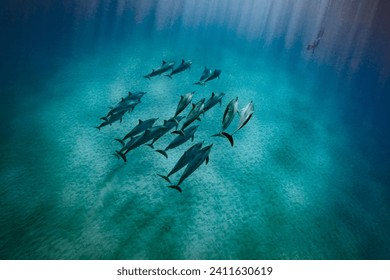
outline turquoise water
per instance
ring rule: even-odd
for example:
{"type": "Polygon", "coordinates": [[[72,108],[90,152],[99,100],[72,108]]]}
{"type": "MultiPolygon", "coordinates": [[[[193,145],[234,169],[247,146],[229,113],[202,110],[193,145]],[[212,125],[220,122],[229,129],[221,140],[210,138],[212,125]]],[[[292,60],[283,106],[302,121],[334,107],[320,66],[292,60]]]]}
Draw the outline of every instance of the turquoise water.
{"type": "MultiPolygon", "coordinates": [[[[62,15],[64,27],[68,17],[77,18],[77,11],[87,17],[64,32],[60,40],[48,29],[39,44],[29,38],[25,47],[16,47],[14,69],[2,69],[3,82],[1,99],[0,192],[0,258],[5,259],[386,259],[390,258],[389,175],[388,120],[376,116],[387,116],[388,99],[380,98],[387,89],[387,76],[376,82],[369,78],[363,85],[358,76],[373,69],[360,64],[357,70],[351,70],[351,63],[339,66],[337,57],[328,56],[325,41],[313,56],[304,49],[304,41],[285,43],[291,47],[281,48],[280,37],[268,35],[270,31],[284,27],[262,22],[264,36],[256,39],[242,35],[246,29],[232,21],[225,29],[212,20],[215,6],[199,6],[198,17],[207,13],[208,24],[199,24],[195,15],[189,23],[185,16],[191,9],[181,10],[168,0],[162,17],[155,1],[145,1],[148,5],[130,1],[132,8],[119,15],[120,5],[108,2],[87,13],[74,8],[67,12],[48,5],[52,17],[62,15]],[[183,193],[167,188],[167,183],[156,175],[168,173],[182,153],[194,143],[189,142],[168,152],[168,160],[145,145],[130,152],[127,164],[112,155],[121,145],[113,139],[124,136],[140,120],[159,117],[158,124],[174,115],[180,95],[195,90],[194,101],[209,97],[212,92],[225,92],[223,103],[208,111],[199,124],[195,142],[205,140],[205,145],[213,143],[209,165],[203,165],[182,184],[183,193]],[[226,139],[210,137],[219,131],[224,110],[229,101],[238,95],[240,109],[253,100],[255,109],[252,119],[235,136],[235,146],[231,147],[226,139]],[[148,92],[133,112],[125,115],[123,122],[97,130],[101,117],[130,90],[148,92]],[[162,76],[147,80],[142,77],[164,60],[180,62],[182,58],[193,60],[192,68],[169,79],[162,76]],[[222,70],[221,78],[211,81],[204,87],[194,85],[205,66],[222,70]],[[364,96],[366,88],[371,88],[373,94],[364,96]],[[181,16],[181,21],[174,21],[175,15],[181,16]]],[[[168,134],[155,143],[156,148],[164,148],[176,136],[168,134]]],[[[23,20],[30,23],[41,15],[41,11],[23,20]]],[[[10,43],[32,36],[27,31],[10,43]]],[[[295,36],[303,36],[300,32],[298,20],[295,36]]],[[[180,173],[171,177],[175,183],[180,177],[180,173]]],[[[246,5],[238,18],[249,11],[246,5]]],[[[24,7],[27,15],[33,7],[24,7]]],[[[14,11],[15,7],[9,4],[8,11],[14,11]]],[[[55,20],[48,16],[45,23],[55,20]]],[[[30,27],[39,35],[41,30],[30,27]]],[[[3,65],[11,65],[9,58],[3,65]]]]}

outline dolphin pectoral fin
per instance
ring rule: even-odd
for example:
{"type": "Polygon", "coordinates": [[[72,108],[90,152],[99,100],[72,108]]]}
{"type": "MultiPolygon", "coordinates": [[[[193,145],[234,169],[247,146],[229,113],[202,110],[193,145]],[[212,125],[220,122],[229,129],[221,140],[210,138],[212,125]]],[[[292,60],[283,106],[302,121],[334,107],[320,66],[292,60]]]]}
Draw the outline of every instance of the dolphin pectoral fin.
{"type": "Polygon", "coordinates": [[[191,138],[191,141],[194,141],[194,134],[191,138]]]}
{"type": "Polygon", "coordinates": [[[232,147],[233,147],[234,143],[233,136],[225,132],[221,132],[221,135],[227,138],[229,141],[232,147]]]}
{"type": "Polygon", "coordinates": [[[154,149],[154,145],[150,143],[151,144],[145,144],[148,146],[152,148],[153,149],[154,149]]]}
{"type": "Polygon", "coordinates": [[[116,155],[117,154],[125,161],[123,162],[127,162],[126,155],[125,154],[118,151],[116,151],[116,155]]]}
{"type": "Polygon", "coordinates": [[[171,182],[168,176],[163,176],[165,175],[156,174],[165,180],[169,183],[171,183],[171,182]]]}
{"type": "Polygon", "coordinates": [[[161,154],[167,158],[168,158],[168,157],[167,153],[163,150],[157,150],[155,151],[161,154]]]}
{"type": "Polygon", "coordinates": [[[126,145],[125,144],[123,140],[116,138],[114,139],[123,145],[122,146],[122,147],[126,145]]]}
{"type": "Polygon", "coordinates": [[[172,134],[178,134],[183,136],[186,134],[182,131],[184,130],[175,130],[177,131],[173,131],[172,134]]]}
{"type": "Polygon", "coordinates": [[[208,164],[209,160],[209,156],[207,156],[206,159],[206,166],[208,164]]]}
{"type": "Polygon", "coordinates": [[[179,123],[179,122],[176,118],[175,116],[173,119],[176,124],[176,129],[178,127],[179,123]]]}
{"type": "Polygon", "coordinates": [[[253,114],[251,114],[243,124],[241,127],[241,128],[245,126],[249,121],[251,118],[253,114]]]}
{"type": "Polygon", "coordinates": [[[182,190],[179,185],[171,185],[167,187],[178,190],[181,194],[182,192],[182,190]]]}

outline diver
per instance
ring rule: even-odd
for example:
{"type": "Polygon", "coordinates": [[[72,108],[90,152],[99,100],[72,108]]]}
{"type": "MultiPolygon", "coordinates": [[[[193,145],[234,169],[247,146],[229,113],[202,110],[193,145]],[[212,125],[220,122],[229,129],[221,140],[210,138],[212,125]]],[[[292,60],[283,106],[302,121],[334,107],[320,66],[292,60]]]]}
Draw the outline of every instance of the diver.
{"type": "Polygon", "coordinates": [[[307,50],[311,50],[313,55],[316,48],[317,48],[324,33],[324,29],[321,29],[317,35],[317,37],[313,42],[312,44],[308,44],[306,48],[307,50]]]}

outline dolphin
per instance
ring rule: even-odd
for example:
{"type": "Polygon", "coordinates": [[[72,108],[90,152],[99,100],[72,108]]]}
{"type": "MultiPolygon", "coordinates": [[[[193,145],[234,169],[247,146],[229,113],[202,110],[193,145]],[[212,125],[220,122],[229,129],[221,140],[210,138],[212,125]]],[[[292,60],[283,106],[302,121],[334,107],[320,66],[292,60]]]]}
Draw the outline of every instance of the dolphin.
{"type": "Polygon", "coordinates": [[[164,121],[163,128],[156,133],[155,134],[153,138],[153,140],[150,144],[146,144],[152,148],[154,148],[153,144],[164,135],[174,128],[174,127],[178,128],[177,127],[179,123],[184,117],[182,116],[178,116],[164,121]]]}
{"type": "Polygon", "coordinates": [[[237,97],[232,100],[229,103],[226,108],[223,116],[222,125],[222,131],[223,131],[230,125],[233,120],[235,115],[238,110],[238,97],[237,97]]]}
{"type": "Polygon", "coordinates": [[[204,110],[205,112],[212,108],[213,107],[218,103],[222,104],[221,103],[222,98],[226,95],[224,93],[216,94],[213,92],[212,91],[212,95],[205,103],[204,110]]]}
{"type": "Polygon", "coordinates": [[[182,59],[182,61],[180,65],[177,68],[173,69],[172,67],[172,72],[170,74],[164,75],[172,79],[172,75],[174,75],[178,73],[182,72],[191,67],[192,61],[190,60],[184,61],[184,59],[182,59]]]}
{"type": "Polygon", "coordinates": [[[238,97],[237,97],[230,101],[225,110],[223,117],[222,123],[222,127],[221,132],[211,136],[219,136],[226,137],[229,141],[232,147],[234,144],[233,139],[231,135],[223,131],[231,124],[231,123],[233,120],[235,115],[238,110],[238,97]]]}
{"type": "Polygon", "coordinates": [[[124,161],[125,162],[127,161],[126,156],[127,153],[132,150],[148,142],[158,135],[163,131],[167,128],[166,127],[159,125],[161,126],[156,126],[146,129],[141,135],[135,136],[136,140],[133,141],[132,137],[131,139],[132,143],[125,151],[121,150],[116,152],[124,161]]]}
{"type": "Polygon", "coordinates": [[[145,96],[146,92],[140,92],[142,91],[135,92],[133,93],[129,91],[127,96],[124,98],[122,99],[127,100],[137,100],[139,101],[143,96],[144,94],[145,96]]]}
{"type": "MultiPolygon", "coordinates": [[[[129,141],[126,144],[123,140],[116,138],[115,140],[121,143],[122,145],[122,149],[119,150],[119,153],[123,153],[131,150],[133,145],[142,135],[139,135],[135,136],[131,136],[129,141]]],[[[119,159],[118,154],[118,153],[113,154],[116,155],[119,159]]]]}
{"type": "Polygon", "coordinates": [[[167,176],[162,175],[158,174],[157,175],[161,177],[170,183],[170,181],[169,177],[181,169],[189,163],[201,148],[204,142],[205,141],[202,141],[192,146],[187,150],[184,152],[170,172],[169,172],[167,176]]]}
{"type": "Polygon", "coordinates": [[[123,115],[127,112],[126,111],[122,111],[115,114],[113,114],[108,117],[103,117],[101,118],[104,122],[98,126],[96,128],[100,130],[103,127],[109,125],[113,125],[111,124],[119,120],[122,122],[123,115]]]}
{"type": "Polygon", "coordinates": [[[238,112],[240,116],[240,119],[237,127],[233,134],[237,132],[239,130],[246,125],[251,118],[254,112],[254,108],[253,101],[252,101],[249,103],[243,108],[239,111],[238,112]]]}
{"type": "Polygon", "coordinates": [[[176,113],[175,112],[175,117],[181,113],[188,105],[189,104],[191,103],[192,99],[193,96],[195,92],[193,92],[195,91],[191,92],[181,96],[181,98],[177,106],[176,113]]]}
{"type": "Polygon", "coordinates": [[[147,144],[153,148],[153,143],[155,142],[164,135],[168,132],[174,127],[178,125],[178,123],[183,117],[179,117],[178,119],[174,118],[164,121],[164,125],[154,126],[145,130],[142,134],[136,137],[136,141],[134,141],[130,147],[125,151],[121,150],[122,151],[116,151],[117,154],[122,157],[122,158],[126,163],[126,157],[125,157],[128,152],[152,140],[152,144],[147,144]]]}
{"type": "Polygon", "coordinates": [[[219,79],[221,72],[221,70],[219,70],[215,69],[208,78],[204,80],[204,85],[207,82],[217,78],[219,79]]]}
{"type": "Polygon", "coordinates": [[[143,121],[139,119],[139,123],[128,133],[127,133],[121,141],[123,141],[129,138],[137,135],[143,132],[147,129],[152,127],[154,123],[159,119],[157,118],[153,118],[151,119],[150,119],[143,121]]]}
{"type": "Polygon", "coordinates": [[[227,138],[231,144],[232,147],[234,144],[233,135],[248,123],[248,122],[251,118],[253,114],[254,110],[253,102],[252,101],[249,103],[243,108],[239,111],[238,112],[238,113],[240,117],[238,125],[236,129],[232,134],[228,134],[227,132],[221,132],[221,136],[223,136],[227,138]]]}
{"type": "Polygon", "coordinates": [[[166,152],[167,150],[175,148],[182,144],[183,144],[187,141],[192,138],[192,142],[194,139],[194,135],[198,126],[199,125],[195,125],[188,128],[184,131],[184,137],[183,135],[179,135],[163,150],[155,150],[165,156],[167,159],[168,157],[168,156],[166,152]]]}
{"type": "Polygon", "coordinates": [[[195,84],[204,85],[204,81],[212,75],[212,70],[207,68],[205,65],[204,71],[202,73],[200,78],[198,82],[194,83],[195,84]]]}
{"type": "Polygon", "coordinates": [[[131,100],[122,98],[122,100],[115,106],[114,107],[110,107],[111,110],[108,113],[106,117],[108,117],[112,115],[113,114],[123,111],[132,111],[135,107],[137,105],[140,103],[140,100],[131,100]]]}
{"type": "Polygon", "coordinates": [[[183,130],[188,126],[194,121],[198,119],[199,120],[200,120],[199,116],[203,113],[204,115],[204,107],[205,97],[195,104],[192,104],[193,106],[192,110],[188,114],[184,123],[180,130],[177,130],[171,133],[174,133],[183,135],[185,134],[183,130]]]}
{"type": "Polygon", "coordinates": [[[167,62],[163,60],[162,63],[162,64],[159,68],[155,69],[152,69],[152,72],[144,76],[146,78],[150,80],[151,78],[152,77],[163,74],[163,73],[172,69],[175,63],[175,62],[167,62]]]}
{"type": "Polygon", "coordinates": [[[196,170],[200,167],[205,160],[207,165],[209,158],[209,154],[213,145],[213,144],[210,145],[205,147],[198,151],[188,164],[181,177],[179,181],[176,185],[171,185],[167,187],[169,187],[177,190],[182,193],[182,189],[180,187],[181,183],[196,170]]]}

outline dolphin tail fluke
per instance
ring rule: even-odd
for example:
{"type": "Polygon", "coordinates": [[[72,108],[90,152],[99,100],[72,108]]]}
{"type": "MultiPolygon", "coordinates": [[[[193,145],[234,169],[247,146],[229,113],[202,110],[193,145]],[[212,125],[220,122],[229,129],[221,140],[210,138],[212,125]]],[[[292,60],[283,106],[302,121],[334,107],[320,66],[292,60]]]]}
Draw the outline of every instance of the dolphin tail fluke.
{"type": "Polygon", "coordinates": [[[101,127],[97,126],[94,128],[97,128],[100,132],[101,127]]]}
{"type": "Polygon", "coordinates": [[[192,84],[196,85],[200,85],[204,86],[206,84],[200,81],[192,84]]]}
{"type": "Polygon", "coordinates": [[[167,187],[174,189],[175,189],[181,193],[182,191],[182,190],[179,185],[171,185],[167,187]]]}
{"type": "Polygon", "coordinates": [[[171,79],[172,79],[172,75],[170,74],[165,74],[167,75],[163,75],[170,78],[171,79]]]}
{"type": "Polygon", "coordinates": [[[185,134],[183,130],[175,130],[177,131],[173,131],[172,134],[178,134],[184,136],[185,136],[185,134]]]}
{"type": "Polygon", "coordinates": [[[145,75],[144,78],[146,78],[150,80],[151,80],[150,76],[149,75],[145,75]]]}
{"type": "Polygon", "coordinates": [[[167,158],[168,158],[168,157],[167,153],[163,150],[157,150],[155,151],[161,154],[167,158]]]}
{"type": "Polygon", "coordinates": [[[122,147],[126,145],[125,144],[123,140],[116,138],[114,139],[123,145],[122,146],[122,147]]]}
{"type": "Polygon", "coordinates": [[[163,176],[165,175],[156,174],[165,180],[169,183],[171,183],[171,182],[168,176],[163,176]]]}
{"type": "Polygon", "coordinates": [[[225,132],[220,132],[211,136],[214,137],[224,137],[228,139],[232,147],[234,144],[233,136],[225,132]]]}
{"type": "Polygon", "coordinates": [[[233,147],[234,143],[233,136],[225,132],[221,132],[221,136],[223,136],[228,139],[232,147],[233,147]]]}
{"type": "Polygon", "coordinates": [[[121,157],[124,161],[125,162],[127,162],[126,155],[124,153],[117,151],[116,150],[116,154],[121,157]]]}
{"type": "Polygon", "coordinates": [[[106,117],[99,118],[102,120],[106,121],[107,123],[108,119],[108,116],[106,117]]]}
{"type": "Polygon", "coordinates": [[[114,156],[118,159],[120,159],[119,155],[117,153],[113,153],[114,156]]]}

